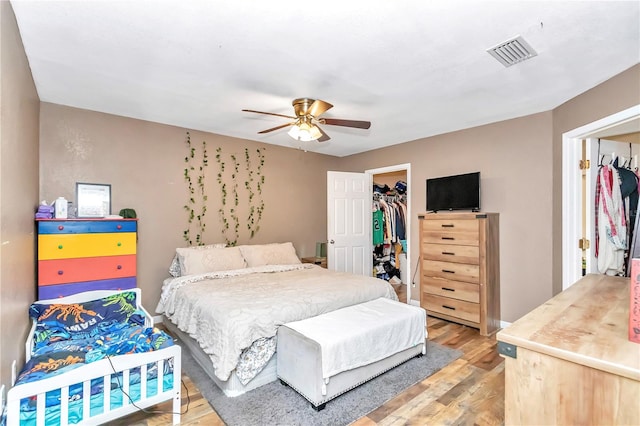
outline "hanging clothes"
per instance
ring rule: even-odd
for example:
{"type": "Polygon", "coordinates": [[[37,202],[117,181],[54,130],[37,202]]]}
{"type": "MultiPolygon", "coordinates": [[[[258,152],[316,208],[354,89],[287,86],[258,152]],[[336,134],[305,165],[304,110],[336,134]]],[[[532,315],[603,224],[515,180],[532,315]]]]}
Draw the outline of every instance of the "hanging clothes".
{"type": "Polygon", "coordinates": [[[624,275],[625,252],[627,248],[627,224],[623,199],[620,187],[620,180],[618,170],[610,165],[605,165],[600,168],[596,182],[596,249],[595,253],[598,260],[598,269],[601,273],[609,275],[624,275]]]}
{"type": "Polygon", "coordinates": [[[620,180],[620,186],[621,196],[625,202],[624,204],[626,221],[628,230],[628,237],[629,241],[633,234],[638,205],[638,176],[634,171],[624,166],[627,165],[620,166],[617,157],[613,163],[613,166],[618,172],[620,180]]]}
{"type": "Polygon", "coordinates": [[[397,193],[395,189],[382,193],[380,189],[381,185],[374,185],[374,195],[372,212],[373,216],[373,240],[374,250],[373,257],[374,275],[379,278],[394,282],[393,280],[400,282],[399,256],[403,249],[401,242],[406,243],[406,195],[397,193]]]}
{"type": "Polygon", "coordinates": [[[374,209],[373,213],[373,242],[374,246],[384,243],[383,220],[383,212],[379,209],[374,209]]]}

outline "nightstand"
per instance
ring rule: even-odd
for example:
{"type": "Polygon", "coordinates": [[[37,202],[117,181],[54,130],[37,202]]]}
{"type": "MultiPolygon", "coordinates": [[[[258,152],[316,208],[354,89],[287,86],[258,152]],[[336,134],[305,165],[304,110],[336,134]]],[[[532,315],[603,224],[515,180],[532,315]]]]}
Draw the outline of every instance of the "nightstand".
{"type": "Polygon", "coordinates": [[[305,257],[301,258],[302,263],[312,263],[320,266],[324,268],[327,268],[327,258],[325,257],[317,257],[313,256],[315,257],[305,257]]]}

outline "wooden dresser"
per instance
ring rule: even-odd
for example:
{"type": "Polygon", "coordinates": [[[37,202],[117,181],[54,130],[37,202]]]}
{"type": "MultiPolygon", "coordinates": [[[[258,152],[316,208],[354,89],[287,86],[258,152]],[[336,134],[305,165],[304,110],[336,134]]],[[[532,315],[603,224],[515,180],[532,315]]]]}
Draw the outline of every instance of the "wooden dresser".
{"type": "Polygon", "coordinates": [[[37,220],[38,270],[38,300],[55,298],[90,290],[117,289],[136,288],[136,261],[137,219],[59,219],[37,220]]]}
{"type": "Polygon", "coordinates": [[[628,341],[629,307],[629,278],[594,275],[586,276],[569,288],[527,314],[497,334],[498,346],[505,359],[505,424],[532,425],[640,425],[640,344],[628,341]]]}
{"type": "Polygon", "coordinates": [[[499,215],[495,213],[434,213],[419,215],[420,225],[421,295],[421,306],[427,310],[428,315],[479,328],[481,335],[489,335],[500,328],[499,235],[499,215]]]}

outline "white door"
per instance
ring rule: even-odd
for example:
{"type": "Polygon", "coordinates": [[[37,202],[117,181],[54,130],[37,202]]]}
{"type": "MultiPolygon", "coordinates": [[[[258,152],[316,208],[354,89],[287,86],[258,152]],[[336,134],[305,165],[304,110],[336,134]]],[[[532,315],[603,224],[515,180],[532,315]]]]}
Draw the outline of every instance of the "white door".
{"type": "Polygon", "coordinates": [[[368,276],[372,275],[371,228],[371,208],[370,189],[372,184],[370,175],[364,173],[338,172],[328,171],[327,176],[327,222],[328,226],[327,235],[328,239],[327,252],[328,269],[368,276]]]}

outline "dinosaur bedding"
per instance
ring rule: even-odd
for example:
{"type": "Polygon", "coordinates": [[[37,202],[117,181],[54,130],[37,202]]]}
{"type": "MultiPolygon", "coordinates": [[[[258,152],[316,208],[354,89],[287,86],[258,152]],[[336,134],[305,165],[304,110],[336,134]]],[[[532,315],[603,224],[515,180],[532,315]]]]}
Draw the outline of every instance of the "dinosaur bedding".
{"type": "MultiPolygon", "coordinates": [[[[154,351],[173,345],[171,337],[156,328],[145,326],[145,313],[137,307],[136,292],[122,292],[99,299],[82,303],[60,304],[42,304],[37,302],[31,305],[29,313],[35,324],[33,336],[34,345],[30,357],[17,378],[15,386],[63,374],[68,371],[105,358],[120,355],[154,351]]],[[[122,377],[112,374],[110,382],[112,404],[122,404],[122,392],[117,392],[122,386],[122,377]]],[[[91,381],[91,405],[102,406],[97,400],[101,398],[105,382],[102,378],[91,381]]],[[[140,380],[138,367],[129,377],[129,393],[133,399],[139,398],[140,389],[135,386],[140,380]]],[[[29,413],[36,410],[35,401],[26,398],[21,401],[21,417],[23,421],[29,419],[29,413]]],[[[82,383],[69,387],[69,400],[75,402],[82,398],[82,383]]],[[[59,404],[60,393],[51,392],[46,395],[46,407],[53,407],[59,404]]],[[[150,366],[146,372],[148,380],[157,377],[157,366],[150,366]]],[[[165,373],[171,372],[171,366],[165,363],[164,368],[165,373]]],[[[162,388],[170,388],[173,383],[162,383],[162,388]]],[[[157,383],[151,380],[150,387],[157,387],[157,383]]],[[[172,374],[165,374],[165,379],[172,379],[172,374]]],[[[70,403],[70,413],[75,404],[70,403]]],[[[158,389],[146,389],[154,393],[158,389]]],[[[80,410],[82,404],[76,404],[80,410]]]]}

